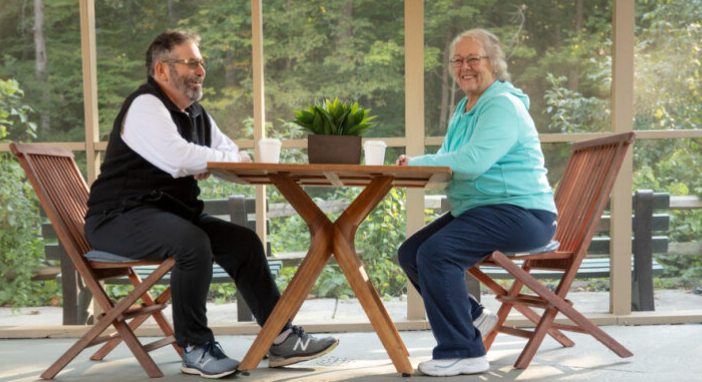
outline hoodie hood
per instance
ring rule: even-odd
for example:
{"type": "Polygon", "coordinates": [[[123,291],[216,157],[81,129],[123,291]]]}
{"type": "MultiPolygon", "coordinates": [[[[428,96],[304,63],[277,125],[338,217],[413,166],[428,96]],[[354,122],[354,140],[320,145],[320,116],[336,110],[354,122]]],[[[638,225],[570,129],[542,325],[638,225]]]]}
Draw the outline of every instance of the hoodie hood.
{"type": "Polygon", "coordinates": [[[509,82],[496,80],[484,93],[480,98],[474,110],[486,103],[492,98],[506,95],[510,95],[515,97],[521,101],[528,111],[530,104],[529,97],[518,88],[516,88],[509,82]]]}

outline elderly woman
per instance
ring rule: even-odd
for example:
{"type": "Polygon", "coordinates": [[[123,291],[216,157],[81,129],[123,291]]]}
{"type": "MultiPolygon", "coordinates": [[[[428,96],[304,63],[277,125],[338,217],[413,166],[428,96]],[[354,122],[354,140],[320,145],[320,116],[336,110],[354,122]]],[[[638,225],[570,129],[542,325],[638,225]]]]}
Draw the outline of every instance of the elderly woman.
{"type": "Polygon", "coordinates": [[[487,335],[495,326],[496,316],[485,309],[467,293],[463,273],[495,250],[515,252],[530,250],[548,244],[555,232],[557,214],[552,190],[549,185],[537,131],[528,112],[529,98],[510,83],[504,53],[497,38],[490,32],[474,28],[457,36],[450,46],[450,65],[453,77],[466,96],[459,104],[449,124],[445,139],[437,153],[412,158],[402,155],[397,161],[398,165],[423,166],[449,166],[454,174],[446,190],[452,210],[413,235],[400,247],[398,255],[401,266],[422,296],[437,345],[433,350],[433,359],[419,364],[419,370],[425,374],[439,376],[480,373],[490,369],[481,335],[487,335]]]}

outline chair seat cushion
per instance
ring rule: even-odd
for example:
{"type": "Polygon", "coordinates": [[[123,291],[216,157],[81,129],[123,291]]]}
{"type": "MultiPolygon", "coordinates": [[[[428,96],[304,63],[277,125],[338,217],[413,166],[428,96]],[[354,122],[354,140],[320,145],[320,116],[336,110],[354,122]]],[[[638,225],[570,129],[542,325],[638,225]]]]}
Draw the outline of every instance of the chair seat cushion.
{"type": "Polygon", "coordinates": [[[530,250],[518,252],[503,252],[505,256],[512,257],[516,257],[548,252],[552,252],[556,250],[560,247],[560,243],[552,239],[549,243],[543,246],[535,248],[530,250]]]}
{"type": "Polygon", "coordinates": [[[93,250],[83,255],[88,259],[88,260],[98,262],[118,263],[129,262],[134,262],[135,260],[130,258],[103,251],[93,250]]]}

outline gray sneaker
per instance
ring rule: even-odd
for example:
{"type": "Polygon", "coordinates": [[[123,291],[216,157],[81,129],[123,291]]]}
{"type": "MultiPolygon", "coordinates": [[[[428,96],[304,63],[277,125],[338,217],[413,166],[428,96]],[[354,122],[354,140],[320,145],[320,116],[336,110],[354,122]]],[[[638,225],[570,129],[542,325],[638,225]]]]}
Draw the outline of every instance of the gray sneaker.
{"type": "Polygon", "coordinates": [[[236,372],[240,362],[236,360],[227,357],[217,341],[211,341],[202,346],[199,346],[183,354],[183,362],[181,367],[181,371],[186,374],[190,374],[199,375],[205,378],[212,379],[218,379],[232,374],[236,372]]]}
{"type": "Polygon", "coordinates": [[[497,315],[488,310],[484,308],[480,316],[473,320],[473,325],[481,332],[481,336],[485,337],[493,330],[496,325],[498,319],[497,315]]]}
{"type": "Polygon", "coordinates": [[[302,328],[296,326],[292,326],[292,331],[283,342],[277,345],[272,345],[268,353],[269,359],[269,367],[280,367],[316,358],[328,353],[334,349],[338,344],[339,340],[333,337],[325,337],[319,338],[306,334],[302,328]]]}

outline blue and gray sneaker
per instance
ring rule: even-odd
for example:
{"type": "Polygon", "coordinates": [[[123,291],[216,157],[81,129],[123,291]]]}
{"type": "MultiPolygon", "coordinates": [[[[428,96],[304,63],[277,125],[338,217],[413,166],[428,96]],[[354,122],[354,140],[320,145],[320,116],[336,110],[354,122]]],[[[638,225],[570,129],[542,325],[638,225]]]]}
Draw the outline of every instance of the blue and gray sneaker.
{"type": "Polygon", "coordinates": [[[183,357],[183,362],[181,367],[181,371],[186,374],[190,374],[199,375],[205,378],[212,379],[218,379],[232,374],[236,372],[240,362],[236,360],[227,357],[224,353],[218,342],[214,341],[210,341],[204,345],[196,347],[188,352],[184,352],[183,357]]]}
{"type": "Polygon", "coordinates": [[[306,334],[302,328],[293,325],[288,335],[282,343],[272,345],[268,353],[269,359],[269,367],[279,367],[313,359],[319,357],[332,351],[338,345],[339,339],[332,337],[325,337],[319,338],[306,334]]]}

